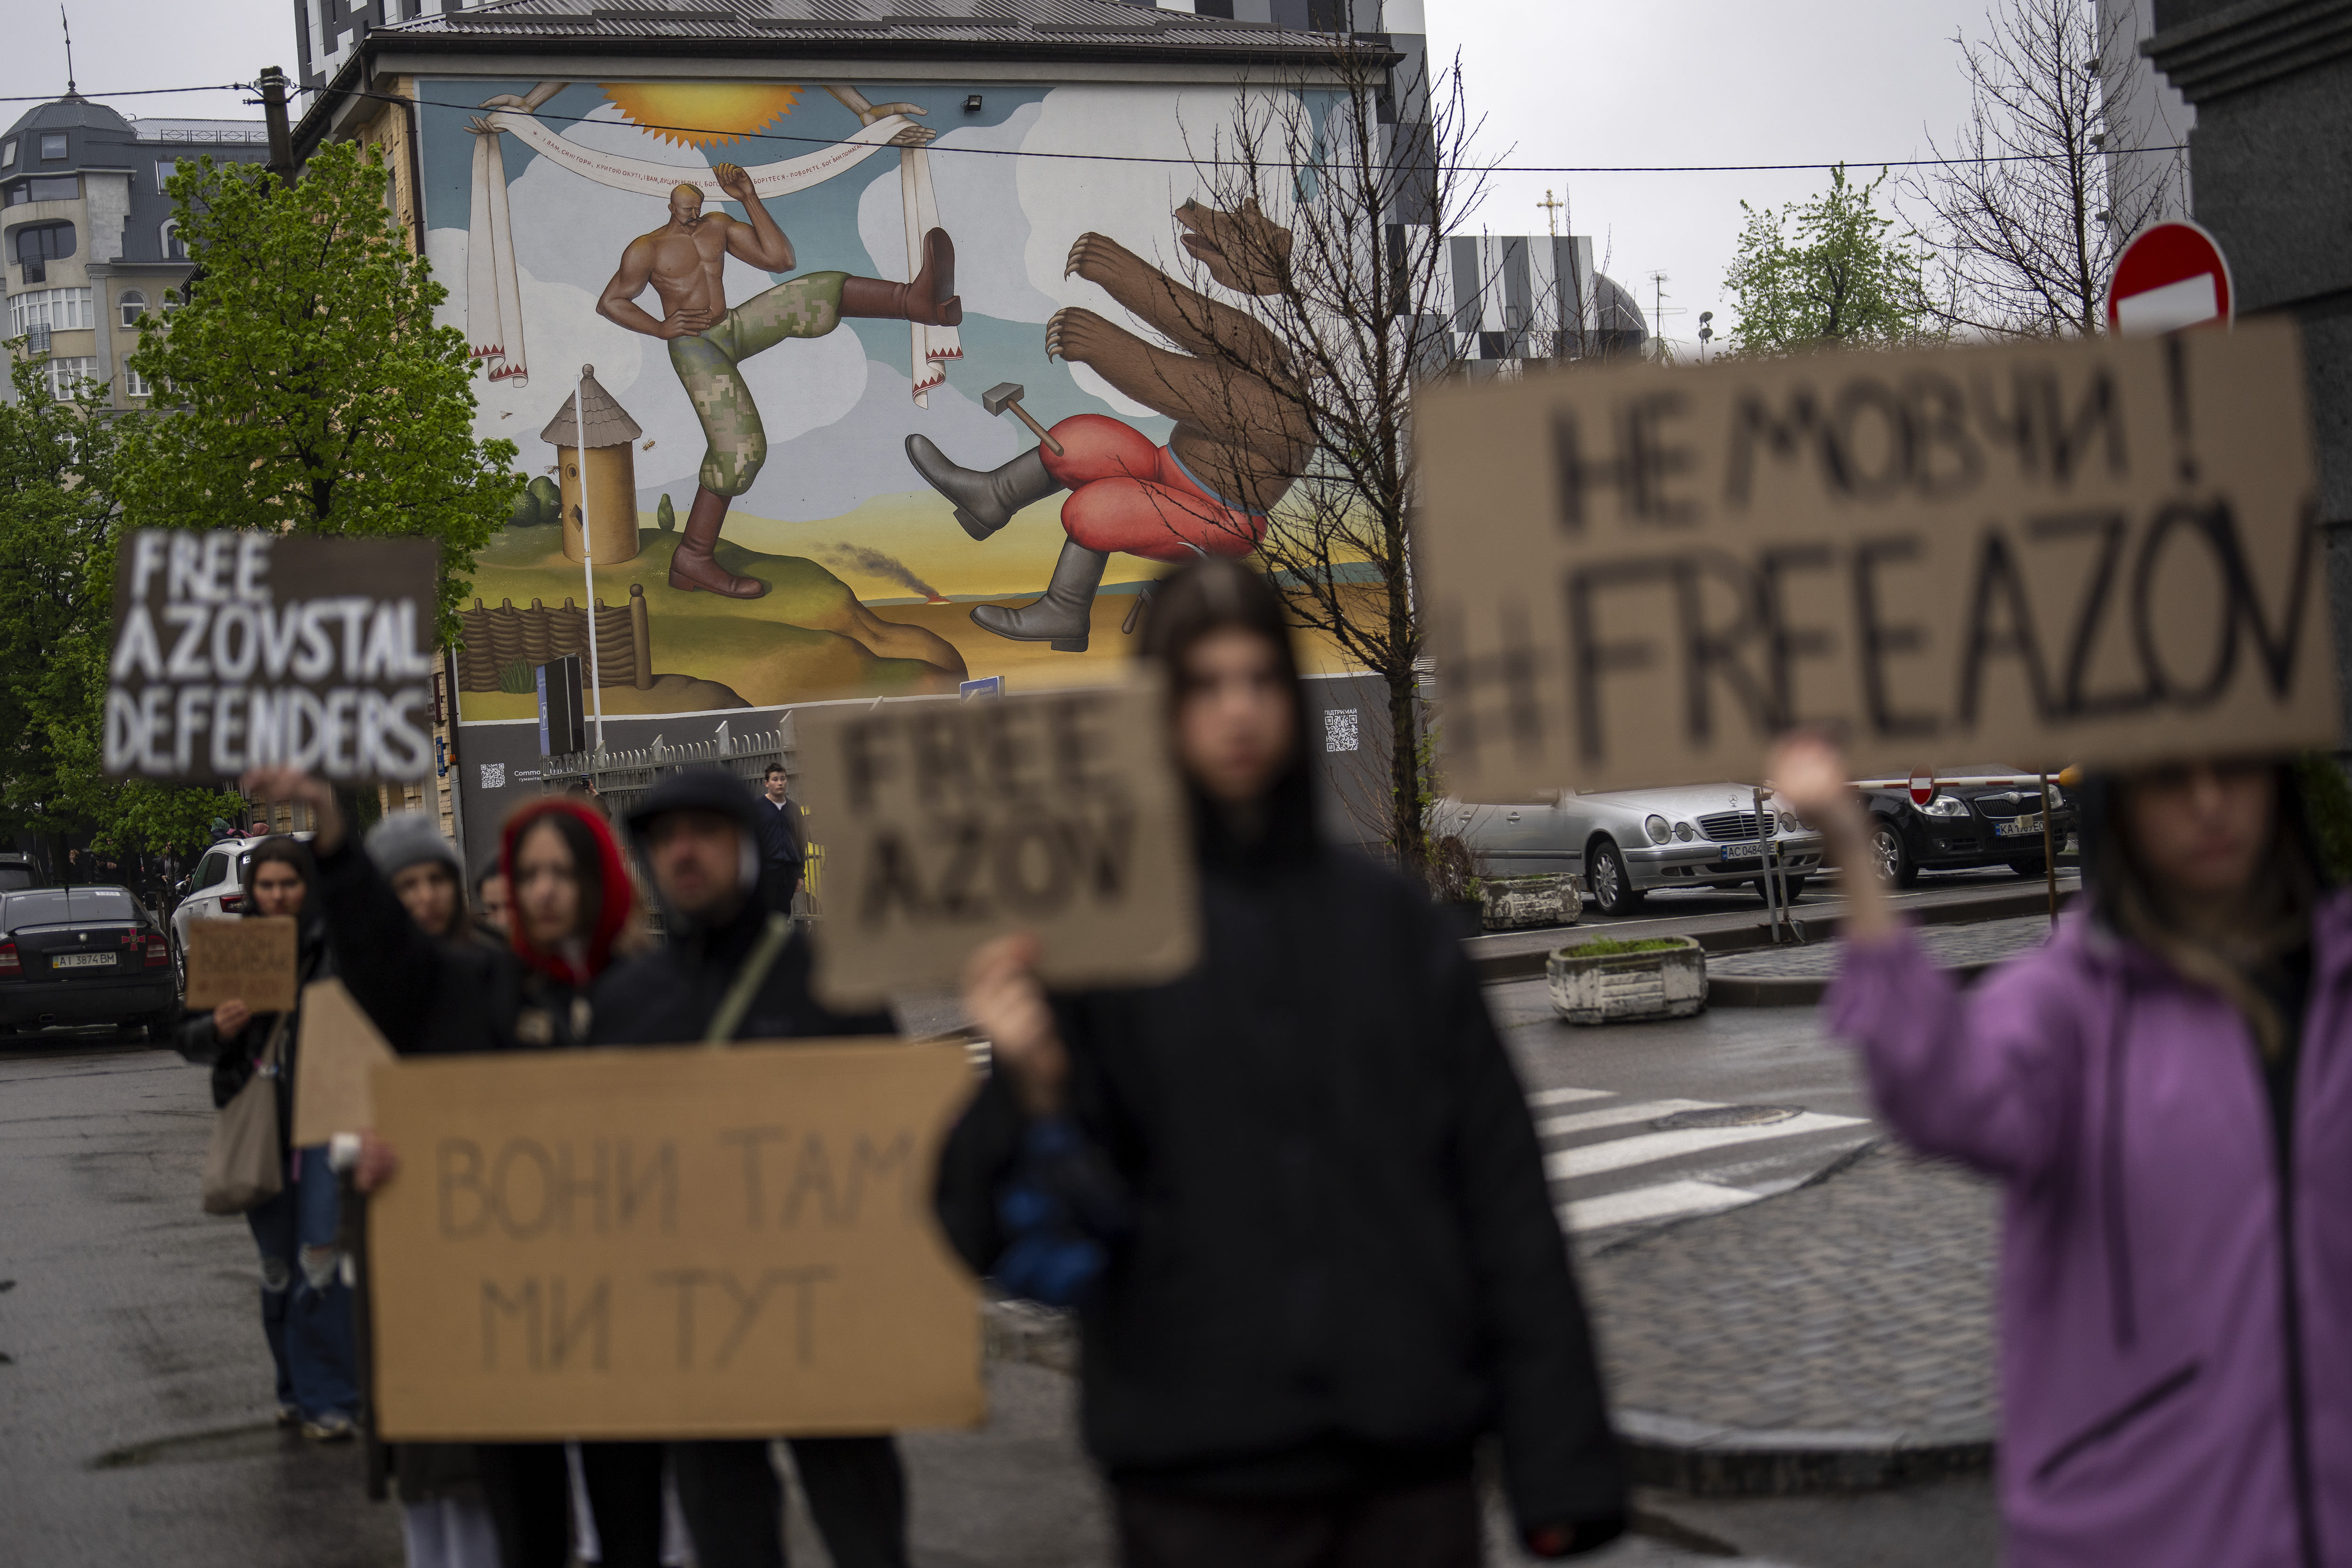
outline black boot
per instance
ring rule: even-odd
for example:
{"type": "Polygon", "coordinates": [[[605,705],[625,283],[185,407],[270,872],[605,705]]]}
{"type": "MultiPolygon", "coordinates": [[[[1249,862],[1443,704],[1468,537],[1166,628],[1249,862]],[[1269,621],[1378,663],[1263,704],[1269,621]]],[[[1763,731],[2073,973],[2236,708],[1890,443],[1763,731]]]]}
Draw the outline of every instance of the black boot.
{"type": "Polygon", "coordinates": [[[1073,539],[1066,540],[1046,591],[1037,600],[1017,609],[984,604],[971,611],[973,622],[996,634],[1012,640],[1048,641],[1055,651],[1084,653],[1088,645],[1091,607],[1108,559],[1108,552],[1090,550],[1073,539]]]}
{"type": "Polygon", "coordinates": [[[951,463],[926,436],[910,434],[904,444],[911,465],[936,490],[956,503],[954,516],[974,539],[985,539],[1006,525],[1016,511],[1065,487],[1045,470],[1040,449],[1033,448],[992,472],[971,470],[951,463]]]}

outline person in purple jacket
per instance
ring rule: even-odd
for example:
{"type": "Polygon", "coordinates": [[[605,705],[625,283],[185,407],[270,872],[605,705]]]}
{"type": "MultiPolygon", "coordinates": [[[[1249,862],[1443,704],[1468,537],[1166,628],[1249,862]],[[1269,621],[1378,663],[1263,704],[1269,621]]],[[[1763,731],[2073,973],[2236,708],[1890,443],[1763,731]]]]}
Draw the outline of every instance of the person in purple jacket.
{"type": "MultiPolygon", "coordinates": [[[[1877,1105],[1906,1143],[1997,1176],[2005,1186],[1999,1308],[2002,1421],[1997,1476],[2012,1568],[2116,1563],[2139,1568],[2314,1568],[2352,1562],[2352,894],[2324,886],[2290,766],[2234,758],[2166,766],[2086,780],[2083,792],[2087,894],[2044,946],[2008,963],[1969,992],[1934,965],[1873,877],[1851,875],[1843,967],[1823,1003],[1829,1029],[1861,1044],[1877,1105]]],[[[1841,865],[1867,865],[1867,821],[1838,751],[1816,738],[1784,740],[1769,768],[1781,799],[1825,834],[1841,865]]]]}

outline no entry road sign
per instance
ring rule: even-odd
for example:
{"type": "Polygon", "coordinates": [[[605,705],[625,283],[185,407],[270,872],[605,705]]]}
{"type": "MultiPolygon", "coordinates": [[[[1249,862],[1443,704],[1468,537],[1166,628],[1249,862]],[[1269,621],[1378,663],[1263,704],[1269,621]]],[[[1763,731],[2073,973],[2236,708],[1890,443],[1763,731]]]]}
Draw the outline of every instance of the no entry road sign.
{"type": "Polygon", "coordinates": [[[2137,334],[2159,333],[2214,321],[2227,326],[2233,318],[2234,301],[2229,266],[2217,243],[2200,225],[2183,220],[2155,224],[2132,239],[2116,261],[2108,297],[2107,318],[2110,331],[2137,334]]]}

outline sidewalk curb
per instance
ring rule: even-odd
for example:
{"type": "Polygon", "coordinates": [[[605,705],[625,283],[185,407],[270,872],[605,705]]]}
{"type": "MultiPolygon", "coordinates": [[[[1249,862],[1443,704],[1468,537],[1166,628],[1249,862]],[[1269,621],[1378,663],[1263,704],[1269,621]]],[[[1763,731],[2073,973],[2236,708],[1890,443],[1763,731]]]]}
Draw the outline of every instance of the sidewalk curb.
{"type": "Polygon", "coordinates": [[[1721,1427],[1655,1412],[1620,1408],[1613,1418],[1634,1482],[1696,1496],[1774,1496],[1873,1490],[1982,1471],[1990,1467],[1994,1447],[1992,1431],[1979,1428],[1923,1431],[1748,1429],[1721,1427]]]}
{"type": "MultiPolygon", "coordinates": [[[[1819,1003],[1832,981],[1822,977],[1781,977],[1742,976],[1720,976],[1709,973],[1708,999],[1711,1006],[1757,1008],[1807,1007],[1819,1003]]],[[[1965,986],[1972,983],[1997,966],[1994,962],[1979,961],[1947,967],[1965,986]]]]}
{"type": "MultiPolygon", "coordinates": [[[[1975,924],[2046,913],[2049,902],[2044,888],[2031,888],[1923,906],[1911,913],[1920,924],[1933,925],[1975,924]]],[[[1710,978],[1710,1004],[1727,1006],[1799,1006],[1817,1001],[1826,981],[1710,978]],[[1812,987],[1808,995],[1785,994],[1780,988],[1812,987]],[[1773,999],[1744,1000],[1748,987],[1760,988],[1754,995],[1773,999]]],[[[1481,955],[1472,948],[1472,963],[1482,985],[1544,977],[1549,949],[1481,955]]],[[[1761,920],[1752,925],[1688,934],[1710,956],[1751,952],[1773,947],[1771,926],[1761,920]]],[[[1842,915],[1809,915],[1801,908],[1798,914],[1814,945],[1836,936],[1843,923],[1842,915]]],[[[1558,946],[1570,945],[1580,937],[1577,927],[1560,927],[1558,946]]],[[[2059,894],[2062,910],[2070,904],[2075,894],[2071,889],[2059,894]]],[[[1483,939],[1469,938],[1465,946],[1483,939]]]]}

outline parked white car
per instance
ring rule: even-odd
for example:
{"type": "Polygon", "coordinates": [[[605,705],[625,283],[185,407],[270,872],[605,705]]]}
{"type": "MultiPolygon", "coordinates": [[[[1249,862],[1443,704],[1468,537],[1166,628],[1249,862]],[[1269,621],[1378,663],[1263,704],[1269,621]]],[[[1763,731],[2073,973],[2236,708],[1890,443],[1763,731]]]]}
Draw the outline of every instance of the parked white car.
{"type": "MultiPolygon", "coordinates": [[[[213,845],[203,852],[190,874],[179,887],[180,900],[170,918],[171,950],[175,977],[184,989],[186,971],[186,933],[190,921],[242,916],[245,877],[251,850],[263,840],[230,839],[213,845]]],[[[294,839],[307,842],[314,836],[310,831],[292,833],[294,839]]]]}
{"type": "Polygon", "coordinates": [[[1447,800],[1434,807],[1428,825],[1433,837],[1459,836],[1483,874],[1504,876],[1553,873],[1580,873],[1593,902],[1606,914],[1625,914],[1638,907],[1648,892],[1663,889],[1735,886],[1752,882],[1762,894],[1762,838],[1772,840],[1789,897],[1794,899],[1822,858],[1822,839],[1791,813],[1776,810],[1767,797],[1763,834],[1759,834],[1752,785],[1725,783],[1586,794],[1571,792],[1518,803],[1479,805],[1447,800]]]}

